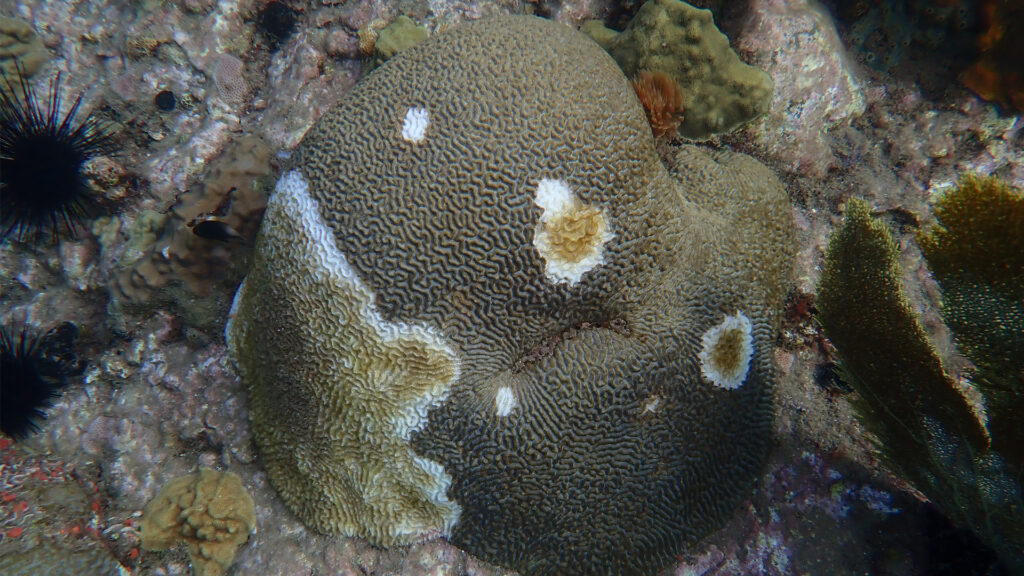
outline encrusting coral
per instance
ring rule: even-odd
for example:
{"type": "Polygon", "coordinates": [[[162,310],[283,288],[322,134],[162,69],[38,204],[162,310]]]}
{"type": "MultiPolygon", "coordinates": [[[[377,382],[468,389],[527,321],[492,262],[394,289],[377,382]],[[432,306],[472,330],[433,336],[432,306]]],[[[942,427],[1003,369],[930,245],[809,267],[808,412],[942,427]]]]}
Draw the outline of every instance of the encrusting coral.
{"type": "Polygon", "coordinates": [[[406,49],[426,39],[430,35],[424,26],[417,25],[409,16],[401,15],[392,22],[380,30],[373,45],[374,64],[379,65],[385,62],[401,51],[406,49]]]}
{"type": "Polygon", "coordinates": [[[254,503],[236,474],[202,468],[199,472],[174,479],[164,485],[156,496],[145,507],[140,525],[141,543],[144,549],[154,551],[165,550],[183,542],[191,559],[194,576],[221,576],[231,564],[238,547],[246,542],[256,526],[254,503]]]}
{"type": "MultiPolygon", "coordinates": [[[[29,23],[4,16],[0,16],[0,75],[9,78],[14,78],[21,76],[28,78],[36,74],[50,58],[50,54],[40,37],[29,23]]],[[[8,91],[8,85],[0,84],[0,91],[8,91]]]]}
{"type": "MultiPolygon", "coordinates": [[[[201,179],[177,197],[174,204],[164,212],[144,211],[127,232],[129,246],[124,256],[117,261],[117,272],[112,283],[113,307],[143,312],[161,304],[173,306],[191,327],[206,328],[208,323],[221,317],[230,303],[217,301],[221,292],[211,289],[221,283],[233,286],[243,274],[247,243],[254,237],[266,204],[266,197],[272,185],[270,148],[257,136],[243,136],[230,143],[222,154],[213,160],[201,179]],[[202,224],[212,219],[238,236],[237,242],[225,242],[202,232],[202,224]]],[[[104,230],[98,229],[102,238],[104,230]]]]}
{"type": "Polygon", "coordinates": [[[711,11],[697,8],[679,0],[648,0],[637,12],[624,31],[620,33],[610,30],[597,21],[587,21],[580,30],[589,35],[612,55],[628,76],[633,77],[644,71],[651,73],[661,72],[671,79],[680,92],[682,109],[685,113],[678,126],[680,135],[689,138],[704,138],[731,130],[761,115],[768,110],[773,90],[773,81],[765,72],[743,63],[730,47],[728,38],[715,27],[711,11]]]}
{"type": "Polygon", "coordinates": [[[529,574],[650,574],[720,525],[748,493],[765,459],[771,438],[771,349],[794,251],[790,204],[780,183],[759,162],[741,155],[684,147],[673,175],[658,158],[650,126],[627,78],[611,57],[585,36],[560,24],[539,18],[506,16],[463,24],[399,53],[364,79],[303,138],[269,203],[248,276],[236,295],[226,332],[230,352],[249,390],[254,437],[273,486],[299,518],[320,531],[361,536],[383,546],[442,535],[471,553],[529,574]],[[523,46],[532,46],[531,58],[515,57],[523,46]]]}
{"type": "Polygon", "coordinates": [[[972,530],[990,545],[1013,572],[1024,570],[1024,495],[1021,483],[1024,448],[1024,372],[1020,359],[1024,354],[1024,196],[993,179],[964,178],[959,186],[936,203],[938,226],[919,237],[924,255],[943,291],[943,316],[954,334],[959,350],[975,364],[968,381],[983,395],[987,426],[980,420],[940,360],[901,291],[897,248],[884,225],[871,219],[867,204],[856,199],[848,204],[845,224],[830,238],[817,299],[820,321],[839,354],[843,376],[858,393],[856,405],[862,421],[878,440],[878,451],[889,467],[909,481],[955,522],[972,530]]]}

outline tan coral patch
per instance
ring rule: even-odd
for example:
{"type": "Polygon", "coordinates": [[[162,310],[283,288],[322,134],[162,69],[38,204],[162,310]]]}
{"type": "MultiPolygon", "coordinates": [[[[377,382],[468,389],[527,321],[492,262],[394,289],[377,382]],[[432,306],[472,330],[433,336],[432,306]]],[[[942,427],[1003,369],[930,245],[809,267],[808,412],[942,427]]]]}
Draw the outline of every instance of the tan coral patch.
{"type": "Polygon", "coordinates": [[[559,259],[569,263],[578,263],[588,256],[595,252],[599,245],[600,239],[607,227],[600,209],[583,206],[564,213],[545,227],[550,239],[550,244],[553,254],[559,259]]]}
{"type": "Polygon", "coordinates": [[[233,561],[238,546],[244,543],[256,526],[254,503],[236,474],[201,468],[197,473],[174,479],[164,485],[156,496],[145,507],[141,521],[141,544],[145,550],[165,550],[181,542],[185,544],[196,576],[218,576],[224,573],[233,561]]]}
{"type": "Polygon", "coordinates": [[[565,183],[558,180],[544,179],[539,182],[534,203],[544,210],[534,235],[534,245],[545,261],[545,273],[551,281],[577,283],[587,271],[603,263],[603,245],[615,236],[609,230],[610,226],[602,209],[582,203],[565,183]]]}

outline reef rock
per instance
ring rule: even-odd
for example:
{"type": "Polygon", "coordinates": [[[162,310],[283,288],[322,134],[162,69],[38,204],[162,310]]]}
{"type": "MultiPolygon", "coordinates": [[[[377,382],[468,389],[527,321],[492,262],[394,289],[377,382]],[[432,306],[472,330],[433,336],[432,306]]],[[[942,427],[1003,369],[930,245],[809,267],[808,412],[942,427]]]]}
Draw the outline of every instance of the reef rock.
{"type": "Polygon", "coordinates": [[[271,482],[291,509],[310,527],[390,545],[442,534],[474,555],[531,574],[650,574],[721,524],[750,490],[767,453],[771,428],[771,349],[793,252],[790,205],[780,184],[766,168],[746,156],[687,148],[677,154],[678,179],[660,163],[643,109],[615,61],[587,37],[563,25],[532,17],[499,17],[458,26],[396,55],[357,86],[304,137],[269,202],[248,276],[238,290],[226,331],[230,351],[249,389],[253,432],[271,482]]]}

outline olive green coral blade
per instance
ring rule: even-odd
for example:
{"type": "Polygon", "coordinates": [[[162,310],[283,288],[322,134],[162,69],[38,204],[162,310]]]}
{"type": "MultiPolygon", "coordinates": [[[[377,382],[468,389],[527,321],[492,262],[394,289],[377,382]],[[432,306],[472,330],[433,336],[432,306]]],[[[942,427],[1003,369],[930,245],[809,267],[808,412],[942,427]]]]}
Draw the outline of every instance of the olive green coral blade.
{"type": "Polygon", "coordinates": [[[1019,300],[1024,299],[1024,195],[993,177],[966,176],[959,185],[936,202],[935,209],[939,225],[918,236],[921,248],[931,270],[943,287],[952,275],[965,275],[1004,290],[1019,300]]]}
{"type": "Polygon", "coordinates": [[[943,290],[943,304],[946,323],[954,333],[959,350],[975,364],[977,371],[971,379],[985,397],[993,447],[1004,455],[1016,470],[1024,470],[1024,364],[1021,360],[1024,355],[1024,194],[1014,190],[997,179],[966,176],[956,188],[936,202],[938,225],[918,236],[923,252],[943,290]]]}
{"type": "Polygon", "coordinates": [[[911,310],[900,288],[900,273],[896,246],[885,227],[871,219],[866,202],[854,200],[849,203],[844,224],[830,238],[819,288],[819,320],[838,351],[844,367],[867,409],[861,411],[864,422],[879,438],[883,456],[909,478],[916,481],[920,479],[918,471],[927,467],[929,442],[937,425],[946,433],[963,437],[976,453],[987,448],[988,440],[984,429],[941,366],[941,362],[911,310]]]}

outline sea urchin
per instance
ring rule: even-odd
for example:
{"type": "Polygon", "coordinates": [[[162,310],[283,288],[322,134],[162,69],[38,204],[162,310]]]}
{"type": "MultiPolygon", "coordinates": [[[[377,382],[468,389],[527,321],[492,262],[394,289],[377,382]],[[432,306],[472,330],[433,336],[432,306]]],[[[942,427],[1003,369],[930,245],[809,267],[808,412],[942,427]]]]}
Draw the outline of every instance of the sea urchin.
{"type": "Polygon", "coordinates": [[[38,420],[46,418],[44,410],[52,405],[54,400],[59,397],[69,375],[81,372],[81,367],[72,349],[78,330],[72,323],[64,323],[41,337],[31,336],[26,326],[19,334],[7,327],[0,327],[0,431],[14,439],[22,439],[39,430],[38,420]]]}
{"type": "Polygon", "coordinates": [[[112,152],[114,147],[111,133],[105,125],[89,114],[82,122],[75,122],[83,97],[79,95],[65,114],[61,113],[61,75],[57,74],[49,84],[47,104],[43,107],[29,81],[21,73],[13,84],[4,74],[0,92],[0,241],[12,235],[19,241],[38,241],[42,232],[48,231],[54,239],[63,231],[72,236],[77,235],[76,222],[95,214],[98,208],[97,199],[90,189],[82,167],[92,157],[112,152]]]}

